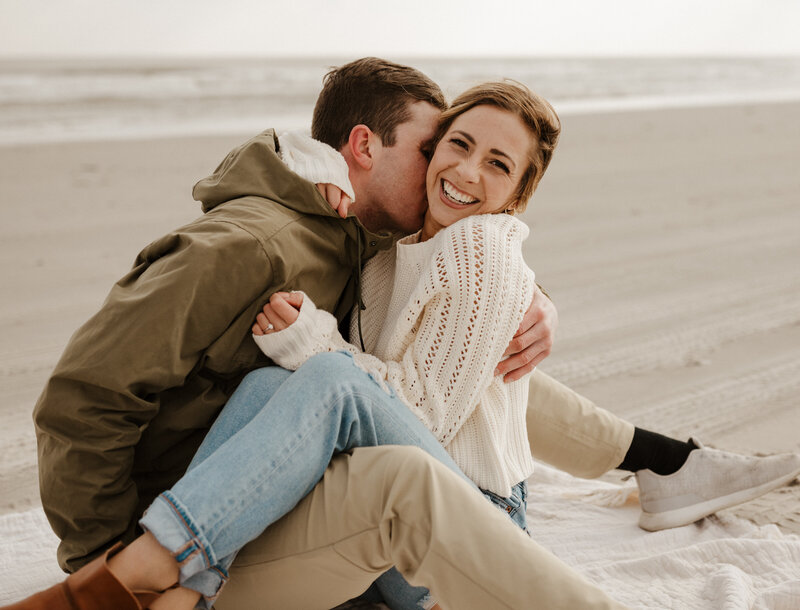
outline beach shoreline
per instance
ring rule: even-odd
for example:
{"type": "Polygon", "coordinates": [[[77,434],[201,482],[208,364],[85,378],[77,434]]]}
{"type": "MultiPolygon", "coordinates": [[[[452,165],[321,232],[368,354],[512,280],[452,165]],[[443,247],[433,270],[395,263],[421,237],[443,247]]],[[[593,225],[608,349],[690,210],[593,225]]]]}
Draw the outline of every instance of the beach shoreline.
{"type": "MultiPolygon", "coordinates": [[[[306,128],[324,75],[331,67],[348,61],[342,56],[301,57],[157,58],[118,58],[0,59],[0,142],[17,143],[151,137],[178,137],[185,134],[208,135],[256,132],[267,125],[282,129],[306,128]]],[[[800,100],[800,57],[519,57],[438,57],[392,58],[419,68],[441,86],[448,99],[478,83],[499,78],[509,78],[524,83],[551,101],[562,115],[683,107],[800,100]]]]}
{"type": "MultiPolygon", "coordinates": [[[[89,133],[80,131],[64,132],[24,129],[15,134],[13,127],[4,131],[0,138],[0,148],[22,148],[64,144],[127,142],[134,141],[236,138],[244,140],[253,135],[260,129],[273,128],[280,133],[293,130],[309,131],[312,106],[308,103],[306,108],[293,112],[281,112],[277,117],[275,124],[262,125],[249,118],[219,121],[212,124],[207,120],[198,120],[195,124],[185,123],[178,125],[156,124],[145,126],[140,124],[126,127],[119,125],[110,125],[105,128],[95,128],[89,133]]],[[[682,94],[650,96],[605,97],[558,101],[552,102],[561,119],[577,116],[601,116],[672,110],[685,110],[755,106],[790,105],[800,103],[800,89],[787,89],[779,91],[708,94],[682,94]]]]}
{"type": "MultiPolygon", "coordinates": [[[[564,137],[549,171],[524,217],[533,234],[526,244],[526,258],[558,306],[561,322],[555,351],[541,368],[633,423],[684,437],[694,433],[710,445],[753,453],[800,451],[800,410],[796,398],[800,389],[800,244],[800,179],[796,171],[800,133],[800,102],[786,102],[629,110],[594,114],[564,113],[564,137]]],[[[30,410],[72,332],[97,310],[111,285],[128,270],[137,252],[150,241],[200,215],[199,205],[191,200],[191,185],[211,172],[228,151],[254,133],[231,133],[208,136],[196,135],[0,145],[0,183],[4,191],[0,270],[0,412],[4,452],[0,456],[0,514],[22,511],[38,504],[35,441],[30,410]]],[[[736,510],[738,515],[800,533],[800,486],[795,485],[736,510]]]]}

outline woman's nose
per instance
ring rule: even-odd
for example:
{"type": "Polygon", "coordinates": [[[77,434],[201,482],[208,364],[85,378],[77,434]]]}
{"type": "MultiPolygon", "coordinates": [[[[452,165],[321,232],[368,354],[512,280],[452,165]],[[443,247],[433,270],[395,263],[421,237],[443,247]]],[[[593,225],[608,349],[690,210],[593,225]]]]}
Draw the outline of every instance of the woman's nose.
{"type": "Polygon", "coordinates": [[[478,164],[469,158],[467,158],[462,160],[458,167],[458,171],[462,179],[466,182],[473,183],[478,182],[479,178],[479,169],[478,164]]]}

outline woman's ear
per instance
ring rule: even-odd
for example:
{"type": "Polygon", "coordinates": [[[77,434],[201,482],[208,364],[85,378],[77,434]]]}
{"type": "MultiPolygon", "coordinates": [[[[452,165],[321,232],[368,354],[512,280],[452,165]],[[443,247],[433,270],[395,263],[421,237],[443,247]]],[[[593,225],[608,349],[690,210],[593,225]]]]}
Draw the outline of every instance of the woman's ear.
{"type": "Polygon", "coordinates": [[[370,128],[363,124],[359,124],[352,128],[346,145],[349,155],[360,168],[367,170],[371,169],[374,161],[372,147],[374,135],[370,128]]]}

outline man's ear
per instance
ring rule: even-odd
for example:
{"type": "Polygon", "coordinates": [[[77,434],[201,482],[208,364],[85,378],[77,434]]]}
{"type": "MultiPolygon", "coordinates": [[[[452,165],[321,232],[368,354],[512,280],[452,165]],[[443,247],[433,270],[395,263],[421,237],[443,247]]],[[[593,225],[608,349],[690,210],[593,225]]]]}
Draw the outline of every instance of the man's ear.
{"type": "Polygon", "coordinates": [[[370,170],[373,165],[373,147],[375,140],[375,135],[370,128],[363,124],[359,124],[352,128],[346,145],[347,151],[357,165],[364,170],[370,170]]]}

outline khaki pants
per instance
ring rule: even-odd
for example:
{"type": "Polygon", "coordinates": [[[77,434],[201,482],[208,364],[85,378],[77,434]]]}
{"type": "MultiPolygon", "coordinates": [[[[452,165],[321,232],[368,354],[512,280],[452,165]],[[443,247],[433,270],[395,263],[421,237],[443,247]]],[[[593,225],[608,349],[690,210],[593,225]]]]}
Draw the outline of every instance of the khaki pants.
{"type": "MultiPolygon", "coordinates": [[[[322,480],[296,508],[241,551],[215,607],[224,610],[268,609],[326,610],[363,592],[381,573],[395,565],[411,584],[428,586],[442,607],[462,610],[499,608],[555,610],[622,607],[524,534],[511,521],[450,470],[417,448],[389,446],[360,449],[335,457],[322,480]]],[[[633,436],[633,426],[619,419],[539,371],[532,376],[527,425],[534,456],[578,476],[596,476],[620,464],[633,436]]]]}
{"type": "Polygon", "coordinates": [[[595,478],[617,467],[623,460],[633,438],[634,426],[609,412],[598,407],[589,400],[537,369],[531,378],[527,416],[527,431],[533,457],[575,476],[585,478],[595,478]]]}

